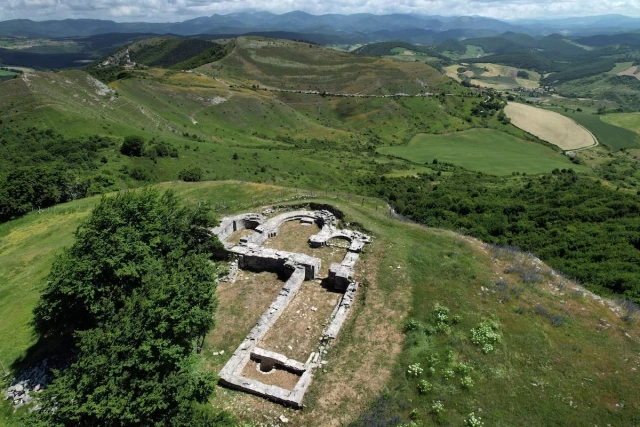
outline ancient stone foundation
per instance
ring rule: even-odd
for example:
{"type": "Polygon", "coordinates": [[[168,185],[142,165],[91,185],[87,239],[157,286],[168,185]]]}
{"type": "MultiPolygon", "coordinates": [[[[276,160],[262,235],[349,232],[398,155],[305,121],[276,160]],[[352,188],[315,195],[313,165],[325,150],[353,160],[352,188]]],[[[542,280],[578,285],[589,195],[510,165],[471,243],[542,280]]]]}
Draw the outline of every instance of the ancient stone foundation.
{"type": "Polygon", "coordinates": [[[236,257],[238,268],[253,271],[271,271],[288,278],[278,295],[234,353],[231,358],[219,373],[221,384],[270,399],[280,403],[298,408],[303,406],[303,397],[312,380],[312,371],[321,364],[325,349],[338,334],[353,303],[359,285],[353,281],[354,267],[365,244],[370,242],[369,237],[356,231],[337,229],[337,218],[331,212],[323,211],[296,211],[286,212],[268,219],[261,215],[252,213],[223,218],[219,226],[212,230],[220,239],[229,253],[236,257]],[[305,363],[291,359],[282,354],[260,348],[260,342],[296,295],[304,281],[317,278],[321,267],[320,259],[303,254],[264,248],[263,243],[269,238],[277,236],[281,225],[289,221],[298,221],[304,225],[316,224],[321,228],[320,232],[309,238],[310,247],[322,247],[331,239],[345,239],[351,243],[343,262],[332,264],[327,281],[330,286],[344,294],[334,309],[320,342],[318,351],[311,354],[305,363]],[[250,360],[259,364],[260,371],[269,372],[275,368],[300,376],[292,391],[242,376],[242,372],[250,360]],[[255,230],[252,234],[242,237],[238,246],[226,241],[233,233],[245,229],[255,230]]]}

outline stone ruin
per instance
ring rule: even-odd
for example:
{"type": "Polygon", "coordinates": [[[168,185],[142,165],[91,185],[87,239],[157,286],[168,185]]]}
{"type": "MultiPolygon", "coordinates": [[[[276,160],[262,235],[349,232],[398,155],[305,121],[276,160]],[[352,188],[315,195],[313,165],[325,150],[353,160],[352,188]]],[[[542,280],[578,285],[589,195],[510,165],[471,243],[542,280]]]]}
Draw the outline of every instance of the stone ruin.
{"type": "Polygon", "coordinates": [[[227,251],[234,259],[232,265],[236,268],[258,272],[265,271],[276,272],[282,277],[289,277],[280,292],[219,373],[221,384],[266,398],[279,403],[298,408],[303,406],[302,399],[312,380],[312,370],[322,364],[325,351],[332,340],[336,338],[353,303],[359,285],[353,279],[355,265],[364,246],[371,241],[368,235],[352,230],[338,229],[336,216],[325,210],[314,211],[300,210],[286,212],[268,219],[259,214],[249,213],[223,218],[219,226],[211,230],[217,235],[227,251]],[[324,331],[317,351],[311,353],[306,362],[289,359],[286,355],[263,349],[259,347],[261,341],[299,291],[304,281],[318,278],[322,260],[305,254],[282,251],[263,247],[263,243],[269,238],[277,236],[281,225],[289,221],[298,221],[302,224],[312,225],[316,224],[321,228],[320,232],[310,237],[309,241],[310,247],[323,247],[332,239],[343,239],[350,242],[346,255],[341,263],[334,263],[330,266],[327,284],[343,294],[330,316],[329,324],[324,331]],[[292,390],[268,384],[243,376],[242,371],[250,361],[258,362],[260,371],[268,372],[275,368],[297,375],[299,379],[292,390]],[[237,245],[228,242],[228,238],[235,232],[246,229],[254,230],[252,234],[242,237],[237,245]]]}

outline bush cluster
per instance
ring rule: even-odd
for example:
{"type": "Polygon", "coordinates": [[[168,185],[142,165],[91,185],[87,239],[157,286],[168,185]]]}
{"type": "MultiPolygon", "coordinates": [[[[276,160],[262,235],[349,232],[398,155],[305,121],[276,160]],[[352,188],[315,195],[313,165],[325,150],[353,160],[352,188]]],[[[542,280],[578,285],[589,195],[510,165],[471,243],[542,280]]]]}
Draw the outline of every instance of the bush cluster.
{"type": "Polygon", "coordinates": [[[171,157],[175,158],[179,157],[178,151],[175,147],[171,146],[164,142],[156,142],[152,140],[149,144],[142,137],[133,135],[125,137],[120,149],[121,154],[131,157],[147,157],[153,160],[159,157],[171,157]]]}
{"type": "Polygon", "coordinates": [[[498,323],[492,320],[484,320],[476,327],[471,330],[471,342],[481,348],[482,352],[486,354],[495,350],[495,345],[500,342],[501,338],[498,332],[498,323]]]}
{"type": "Polygon", "coordinates": [[[185,169],[179,172],[178,176],[182,181],[189,182],[198,182],[202,180],[203,174],[202,168],[197,167],[185,169]]]}

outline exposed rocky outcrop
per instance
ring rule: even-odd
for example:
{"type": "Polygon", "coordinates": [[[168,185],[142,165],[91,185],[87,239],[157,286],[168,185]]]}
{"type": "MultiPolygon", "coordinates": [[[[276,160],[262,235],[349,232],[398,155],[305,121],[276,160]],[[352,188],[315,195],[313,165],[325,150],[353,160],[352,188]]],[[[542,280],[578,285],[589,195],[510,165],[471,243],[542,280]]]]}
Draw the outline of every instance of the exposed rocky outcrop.
{"type": "MultiPolygon", "coordinates": [[[[4,400],[11,400],[15,409],[35,402],[37,398],[38,393],[42,392],[54,379],[52,369],[62,369],[69,366],[73,362],[73,357],[57,357],[55,358],[48,358],[36,365],[21,372],[13,380],[5,393],[4,400]]],[[[37,405],[33,408],[37,409],[37,405]]]]}

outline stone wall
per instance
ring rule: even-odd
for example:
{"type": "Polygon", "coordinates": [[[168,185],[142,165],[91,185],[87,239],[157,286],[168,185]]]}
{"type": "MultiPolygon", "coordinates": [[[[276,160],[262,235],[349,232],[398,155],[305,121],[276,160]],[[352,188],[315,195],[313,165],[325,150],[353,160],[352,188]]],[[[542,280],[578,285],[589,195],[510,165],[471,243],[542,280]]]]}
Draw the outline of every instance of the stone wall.
{"type": "Polygon", "coordinates": [[[261,317],[219,373],[221,384],[261,396],[280,403],[298,408],[303,406],[303,397],[312,380],[312,370],[321,364],[326,348],[337,335],[345,321],[359,285],[352,281],[354,267],[365,244],[370,242],[369,237],[356,231],[338,229],[336,216],[327,210],[313,211],[297,210],[283,213],[267,220],[258,214],[246,214],[223,218],[220,225],[211,231],[217,234],[230,254],[237,258],[238,268],[254,271],[272,271],[288,278],[277,297],[261,317]],[[258,348],[260,342],[298,292],[304,280],[317,278],[321,267],[320,260],[305,254],[282,251],[263,247],[263,243],[269,238],[277,235],[281,225],[288,221],[300,221],[304,224],[316,224],[322,229],[308,240],[311,247],[320,247],[326,245],[330,239],[339,238],[349,240],[349,249],[342,262],[332,264],[328,278],[335,288],[345,292],[333,311],[329,323],[322,336],[318,351],[311,354],[305,363],[290,359],[282,354],[258,348]],[[242,376],[242,371],[251,359],[259,363],[263,370],[281,369],[301,376],[292,391],[242,376]],[[242,239],[238,245],[229,244],[226,240],[237,230],[251,228],[256,231],[242,239]]]}

